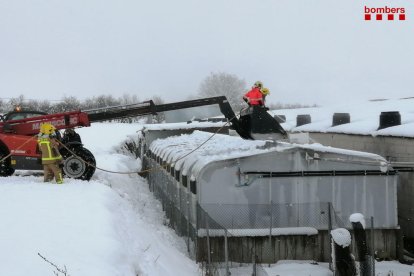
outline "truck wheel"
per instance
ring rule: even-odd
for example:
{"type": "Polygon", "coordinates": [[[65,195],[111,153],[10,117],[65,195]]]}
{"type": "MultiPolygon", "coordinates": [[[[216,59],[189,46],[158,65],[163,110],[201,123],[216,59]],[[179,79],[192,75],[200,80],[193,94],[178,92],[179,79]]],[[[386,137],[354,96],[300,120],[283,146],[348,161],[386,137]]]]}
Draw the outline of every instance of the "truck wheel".
{"type": "Polygon", "coordinates": [[[73,150],[76,155],[70,155],[64,160],[64,164],[63,171],[65,175],[71,178],[79,179],[84,180],[89,180],[93,175],[95,171],[95,167],[96,163],[95,159],[92,153],[84,147],[79,147],[73,150]]]}
{"type": "MultiPolygon", "coordinates": [[[[9,157],[2,162],[0,162],[0,177],[5,177],[13,175],[14,171],[15,171],[11,166],[11,158],[9,157]]],[[[0,160],[2,159],[8,154],[7,151],[1,148],[0,149],[0,160]]]]}

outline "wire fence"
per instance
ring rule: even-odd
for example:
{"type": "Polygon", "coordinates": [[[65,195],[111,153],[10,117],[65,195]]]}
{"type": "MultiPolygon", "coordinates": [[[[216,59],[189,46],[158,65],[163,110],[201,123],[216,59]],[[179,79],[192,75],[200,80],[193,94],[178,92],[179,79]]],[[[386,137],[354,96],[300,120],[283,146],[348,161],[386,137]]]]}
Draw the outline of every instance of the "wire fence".
{"type": "Polygon", "coordinates": [[[325,247],[321,251],[320,243],[319,230],[329,231],[333,225],[343,225],[342,221],[335,214],[330,203],[307,203],[305,204],[252,204],[248,205],[232,204],[210,204],[197,207],[197,260],[203,262],[208,271],[220,271],[220,267],[225,267],[229,272],[232,268],[249,265],[253,275],[267,275],[264,266],[274,263],[282,259],[306,259],[311,260],[325,258],[329,258],[330,252],[329,240],[325,242],[325,247]],[[326,257],[320,257],[321,253],[326,257]]]}
{"type": "MultiPolygon", "coordinates": [[[[343,228],[352,229],[348,217],[344,217],[334,210],[331,203],[325,202],[296,204],[292,203],[283,204],[270,202],[266,204],[199,204],[196,197],[190,193],[184,184],[177,181],[172,169],[169,172],[168,168],[158,171],[151,171],[148,175],[148,180],[151,190],[161,203],[166,215],[166,223],[175,230],[177,234],[185,239],[190,256],[198,262],[202,268],[204,275],[239,275],[241,271],[246,271],[245,275],[267,275],[266,269],[271,264],[284,259],[326,261],[331,259],[332,248],[331,244],[330,231],[336,228],[343,228]]],[[[371,275],[372,268],[365,272],[364,259],[358,256],[357,260],[363,261],[357,269],[363,275],[371,275]]],[[[147,160],[149,167],[159,167],[160,162],[152,160],[147,160]]],[[[370,253],[373,245],[369,244],[370,253]]],[[[372,257],[368,260],[372,263],[372,257]]]]}

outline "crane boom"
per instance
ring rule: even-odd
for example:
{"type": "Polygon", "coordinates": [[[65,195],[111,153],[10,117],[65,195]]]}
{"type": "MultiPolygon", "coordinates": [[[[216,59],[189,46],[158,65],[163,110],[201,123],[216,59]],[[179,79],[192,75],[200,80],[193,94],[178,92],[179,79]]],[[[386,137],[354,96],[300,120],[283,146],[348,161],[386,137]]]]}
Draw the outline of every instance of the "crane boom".
{"type": "Polygon", "coordinates": [[[188,108],[218,104],[221,112],[229,122],[234,130],[244,139],[254,139],[251,134],[252,130],[259,133],[277,133],[286,136],[286,133],[277,121],[263,109],[252,108],[252,111],[245,116],[241,116],[239,120],[234,112],[225,96],[212,97],[164,104],[155,104],[152,100],[134,104],[93,109],[82,111],[81,110],[44,115],[39,115],[28,118],[16,119],[6,119],[4,122],[0,122],[0,133],[10,133],[22,135],[34,135],[38,133],[42,123],[50,123],[58,129],[64,129],[82,126],[89,126],[93,122],[104,121],[152,114],[155,115],[160,112],[170,111],[188,108]]]}

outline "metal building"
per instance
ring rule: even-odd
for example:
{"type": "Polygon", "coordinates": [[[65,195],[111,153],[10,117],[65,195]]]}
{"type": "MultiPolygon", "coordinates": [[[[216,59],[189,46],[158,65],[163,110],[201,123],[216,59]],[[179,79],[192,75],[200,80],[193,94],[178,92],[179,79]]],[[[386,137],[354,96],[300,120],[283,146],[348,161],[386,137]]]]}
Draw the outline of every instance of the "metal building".
{"type": "MultiPolygon", "coordinates": [[[[141,155],[145,169],[151,168],[148,175],[150,187],[161,201],[172,226],[182,235],[187,237],[188,249],[198,261],[213,258],[219,260],[225,257],[220,250],[225,242],[230,244],[226,257],[239,262],[248,262],[251,257],[242,250],[246,247],[254,248],[256,258],[261,262],[273,263],[280,259],[313,259],[319,261],[328,261],[330,257],[329,230],[336,227],[344,227],[350,229],[349,216],[354,213],[361,213],[368,217],[374,217],[376,248],[390,258],[396,258],[398,224],[396,195],[398,176],[382,157],[376,154],[340,149],[314,144],[301,145],[282,142],[262,141],[249,141],[236,137],[199,131],[188,134],[166,137],[164,129],[153,127],[145,129],[140,137],[141,155]],[[202,246],[206,241],[208,236],[209,247],[216,247],[215,253],[203,251],[202,246]],[[222,239],[228,236],[230,241],[222,239]]],[[[180,134],[176,128],[174,135],[180,134]]]]}

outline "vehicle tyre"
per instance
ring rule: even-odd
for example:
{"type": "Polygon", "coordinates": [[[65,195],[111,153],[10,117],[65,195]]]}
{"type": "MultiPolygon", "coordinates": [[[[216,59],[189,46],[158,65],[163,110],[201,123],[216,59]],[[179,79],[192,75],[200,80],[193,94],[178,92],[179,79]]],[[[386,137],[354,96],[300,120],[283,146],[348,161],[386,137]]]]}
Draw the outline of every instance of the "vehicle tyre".
{"type": "Polygon", "coordinates": [[[68,155],[64,160],[63,169],[64,175],[69,176],[67,177],[84,180],[89,180],[93,175],[95,171],[95,167],[96,163],[95,159],[93,155],[90,151],[85,148],[81,147],[77,147],[72,151],[77,155],[68,155]]]}
{"type": "MultiPolygon", "coordinates": [[[[15,171],[11,166],[11,157],[7,157],[3,162],[0,162],[0,177],[7,177],[13,175],[14,171],[15,171]]],[[[4,158],[8,153],[4,148],[0,147],[0,160],[4,158]]]]}

